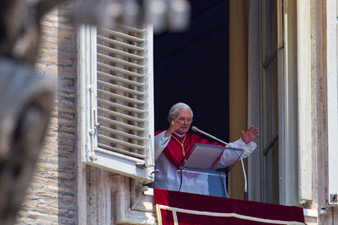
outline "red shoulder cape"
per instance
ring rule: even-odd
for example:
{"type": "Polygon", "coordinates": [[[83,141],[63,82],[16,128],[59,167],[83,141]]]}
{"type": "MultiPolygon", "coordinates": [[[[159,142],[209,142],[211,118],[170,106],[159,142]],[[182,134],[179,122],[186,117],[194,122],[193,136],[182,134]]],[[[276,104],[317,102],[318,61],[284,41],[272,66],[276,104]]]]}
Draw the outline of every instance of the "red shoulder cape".
{"type": "MultiPolygon", "coordinates": [[[[163,153],[172,164],[177,168],[182,160],[184,156],[183,157],[183,152],[181,146],[181,144],[177,141],[178,140],[182,143],[184,139],[184,137],[180,138],[175,134],[171,134],[176,138],[171,137],[169,142],[167,146],[163,151],[163,153]]],[[[219,145],[215,142],[211,143],[207,140],[195,134],[187,133],[186,138],[183,144],[185,153],[185,155],[195,142],[196,143],[208,144],[212,144],[219,145]]],[[[157,135],[164,131],[158,131],[154,133],[157,135]]],[[[189,158],[192,152],[192,151],[187,155],[187,159],[189,158]]]]}

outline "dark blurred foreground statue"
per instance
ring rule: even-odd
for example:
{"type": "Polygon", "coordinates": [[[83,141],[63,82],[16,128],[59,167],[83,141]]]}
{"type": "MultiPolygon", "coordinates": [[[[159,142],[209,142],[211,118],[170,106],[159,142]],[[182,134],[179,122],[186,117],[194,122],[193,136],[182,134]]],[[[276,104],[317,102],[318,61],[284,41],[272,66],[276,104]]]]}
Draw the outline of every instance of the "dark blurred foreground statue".
{"type": "Polygon", "coordinates": [[[48,125],[53,103],[54,93],[54,88],[48,77],[39,75],[34,69],[35,61],[38,53],[40,32],[39,20],[44,14],[37,14],[33,6],[25,3],[25,1],[11,0],[1,1],[0,10],[0,218],[1,224],[13,224],[20,208],[33,174],[34,169],[48,125]]]}
{"type": "MultiPolygon", "coordinates": [[[[38,55],[40,40],[40,22],[44,15],[54,8],[57,4],[65,2],[73,2],[65,0],[2,0],[0,7],[0,224],[13,224],[20,208],[33,174],[34,169],[47,129],[51,113],[55,91],[54,82],[47,76],[42,76],[35,71],[34,66],[38,55]]],[[[82,0],[74,2],[68,19],[74,24],[80,24],[84,23],[102,26],[112,27],[119,23],[134,26],[145,22],[153,24],[154,32],[161,32],[165,30],[176,31],[184,30],[188,26],[190,4],[185,0],[82,0]]]]}
{"type": "Polygon", "coordinates": [[[34,70],[30,67],[14,63],[13,60],[7,60],[3,58],[0,61],[0,218],[1,224],[12,224],[23,200],[26,190],[31,179],[35,164],[39,154],[44,136],[45,136],[49,119],[52,108],[54,89],[51,82],[46,78],[36,74],[34,70]]]}

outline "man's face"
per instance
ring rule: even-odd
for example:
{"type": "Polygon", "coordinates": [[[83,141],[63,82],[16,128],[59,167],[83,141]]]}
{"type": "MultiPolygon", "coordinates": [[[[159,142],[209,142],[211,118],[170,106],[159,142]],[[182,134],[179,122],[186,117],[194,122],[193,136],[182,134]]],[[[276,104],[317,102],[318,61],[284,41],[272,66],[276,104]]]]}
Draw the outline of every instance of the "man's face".
{"type": "Polygon", "coordinates": [[[181,134],[185,134],[189,131],[192,121],[192,116],[190,110],[186,109],[179,109],[179,110],[175,119],[175,122],[179,123],[181,125],[176,131],[177,133],[183,135],[181,134]]]}

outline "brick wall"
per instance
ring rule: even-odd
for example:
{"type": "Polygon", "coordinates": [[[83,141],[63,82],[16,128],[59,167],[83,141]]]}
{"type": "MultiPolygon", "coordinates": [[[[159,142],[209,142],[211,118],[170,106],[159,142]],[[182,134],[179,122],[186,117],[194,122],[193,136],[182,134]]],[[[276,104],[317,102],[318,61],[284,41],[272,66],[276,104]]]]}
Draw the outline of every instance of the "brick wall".
{"type": "Polygon", "coordinates": [[[16,224],[77,224],[76,173],[77,156],[76,149],[76,71],[77,65],[76,36],[75,29],[71,26],[67,24],[64,15],[67,11],[64,7],[59,7],[47,15],[42,24],[42,33],[41,52],[37,62],[37,66],[43,74],[57,78],[57,94],[54,105],[50,127],[45,142],[44,147],[39,158],[36,170],[22,209],[19,214],[16,224]]]}

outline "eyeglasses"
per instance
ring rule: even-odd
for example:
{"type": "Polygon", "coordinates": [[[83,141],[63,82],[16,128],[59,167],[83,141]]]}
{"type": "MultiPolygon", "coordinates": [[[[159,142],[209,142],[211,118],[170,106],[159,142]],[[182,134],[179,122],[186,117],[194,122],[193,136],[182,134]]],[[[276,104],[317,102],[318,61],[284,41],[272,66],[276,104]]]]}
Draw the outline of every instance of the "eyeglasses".
{"type": "Polygon", "coordinates": [[[186,120],[187,123],[191,123],[192,122],[192,118],[187,118],[182,117],[178,118],[179,121],[184,123],[186,120]]]}

